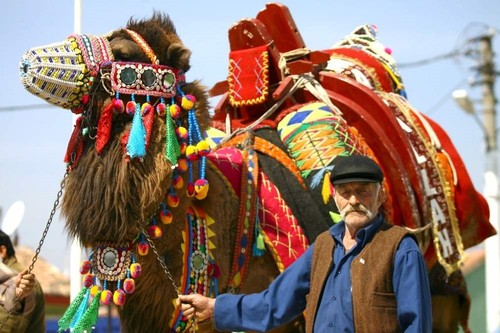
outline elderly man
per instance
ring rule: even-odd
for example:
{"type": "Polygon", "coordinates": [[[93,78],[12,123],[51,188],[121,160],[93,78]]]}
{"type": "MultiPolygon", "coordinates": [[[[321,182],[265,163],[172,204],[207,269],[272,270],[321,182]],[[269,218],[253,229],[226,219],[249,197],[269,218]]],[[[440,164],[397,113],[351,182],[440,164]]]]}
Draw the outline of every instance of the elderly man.
{"type": "Polygon", "coordinates": [[[320,235],[304,254],[274,280],[267,290],[257,294],[245,295],[223,294],[214,299],[195,294],[179,296],[183,313],[190,318],[194,316],[200,320],[214,319],[216,328],[222,330],[248,330],[265,331],[289,322],[305,311],[306,321],[306,332],[416,332],[432,332],[432,316],[430,294],[426,266],[415,240],[405,229],[385,222],[378,210],[386,198],[383,186],[383,174],[379,166],[370,158],[359,154],[346,157],[337,157],[330,178],[334,188],[334,199],[343,220],[320,235]]]}

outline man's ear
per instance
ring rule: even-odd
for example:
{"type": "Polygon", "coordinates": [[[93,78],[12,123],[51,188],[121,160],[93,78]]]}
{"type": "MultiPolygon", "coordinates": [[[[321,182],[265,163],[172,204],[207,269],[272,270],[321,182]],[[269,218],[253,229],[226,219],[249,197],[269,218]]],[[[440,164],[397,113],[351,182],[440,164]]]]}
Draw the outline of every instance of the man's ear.
{"type": "Polygon", "coordinates": [[[379,194],[378,196],[379,204],[382,205],[385,201],[387,198],[387,194],[383,185],[384,184],[380,184],[379,194]]]}

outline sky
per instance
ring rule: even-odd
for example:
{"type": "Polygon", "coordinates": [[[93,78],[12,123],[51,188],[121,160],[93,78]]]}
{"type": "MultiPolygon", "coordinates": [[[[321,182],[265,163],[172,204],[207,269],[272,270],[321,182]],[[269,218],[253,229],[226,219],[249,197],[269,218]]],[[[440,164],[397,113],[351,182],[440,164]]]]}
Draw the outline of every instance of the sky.
{"type": "MultiPolygon", "coordinates": [[[[484,134],[476,121],[457,106],[450,95],[454,89],[466,89],[475,102],[481,99],[481,88],[471,84],[475,78],[474,59],[463,56],[441,57],[473,46],[468,40],[488,32],[488,28],[496,28],[500,33],[500,0],[476,0],[368,1],[299,0],[280,2],[287,5],[307,46],[314,50],[326,49],[362,24],[374,24],[378,26],[378,39],[390,49],[400,68],[410,103],[418,110],[431,117],[445,129],[458,149],[477,189],[481,191],[483,187],[484,157],[484,134]]],[[[1,221],[11,205],[19,200],[25,204],[25,211],[18,229],[19,244],[35,249],[39,246],[56,199],[65,170],[63,159],[72,129],[72,116],[69,111],[50,106],[27,92],[19,81],[19,61],[24,52],[33,47],[61,41],[74,32],[74,2],[69,0],[27,0],[21,1],[5,0],[1,6],[3,15],[0,21],[0,40],[2,47],[0,54],[0,194],[1,221]]],[[[141,19],[150,17],[154,10],[162,11],[171,17],[184,44],[192,51],[191,69],[187,74],[187,80],[201,80],[207,87],[226,79],[229,49],[227,33],[231,25],[243,18],[255,17],[268,1],[136,0],[105,1],[99,0],[82,0],[81,33],[100,35],[124,27],[130,17],[141,19]]],[[[64,229],[64,224],[57,209],[40,250],[40,256],[64,271],[68,269],[70,244],[64,229]]],[[[492,39],[495,52],[500,53],[500,34],[492,39]]],[[[481,105],[477,104],[478,115],[481,119],[481,105]]],[[[498,86],[495,93],[500,96],[498,86]]]]}

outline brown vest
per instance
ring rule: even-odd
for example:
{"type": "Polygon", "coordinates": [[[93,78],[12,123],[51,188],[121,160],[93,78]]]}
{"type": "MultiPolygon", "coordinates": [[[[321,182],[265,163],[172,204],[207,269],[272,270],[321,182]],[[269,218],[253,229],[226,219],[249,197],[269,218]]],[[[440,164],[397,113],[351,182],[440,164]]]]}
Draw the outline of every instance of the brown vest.
{"type": "MultiPolygon", "coordinates": [[[[402,239],[408,233],[405,229],[384,222],[377,232],[357,257],[353,259],[351,266],[351,275],[354,325],[356,333],[383,333],[400,332],[397,316],[397,304],[393,289],[392,279],[395,253],[402,239]]],[[[312,333],[316,314],[328,274],[331,269],[335,242],[329,232],[327,231],[319,235],[315,242],[311,267],[310,292],[307,297],[306,316],[306,333],[312,333]]]]}

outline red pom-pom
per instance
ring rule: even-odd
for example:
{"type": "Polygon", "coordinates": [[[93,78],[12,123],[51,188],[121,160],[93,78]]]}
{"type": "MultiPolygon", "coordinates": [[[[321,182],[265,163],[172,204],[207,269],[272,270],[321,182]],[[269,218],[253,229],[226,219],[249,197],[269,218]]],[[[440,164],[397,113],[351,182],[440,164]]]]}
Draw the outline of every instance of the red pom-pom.
{"type": "Polygon", "coordinates": [[[138,243],[137,248],[139,255],[144,256],[148,254],[149,250],[149,244],[146,242],[143,241],[138,243]]]}
{"type": "Polygon", "coordinates": [[[126,110],[127,114],[132,115],[135,113],[136,107],[136,103],[133,101],[128,101],[126,105],[126,110]]]}
{"type": "Polygon", "coordinates": [[[89,100],[89,96],[90,95],[87,94],[83,95],[81,99],[81,103],[84,105],[88,105],[87,104],[89,100]]]}
{"type": "Polygon", "coordinates": [[[131,277],[135,279],[139,277],[141,277],[140,276],[142,272],[142,268],[140,264],[138,263],[132,263],[130,267],[130,273],[131,277]]]}
{"type": "Polygon", "coordinates": [[[176,174],[172,178],[172,182],[171,182],[174,189],[181,189],[183,187],[184,183],[183,178],[176,174]]]}
{"type": "Polygon", "coordinates": [[[218,265],[216,264],[210,264],[209,266],[208,264],[207,270],[208,276],[215,278],[219,278],[220,276],[220,269],[218,265]]]}
{"type": "Polygon", "coordinates": [[[83,286],[87,288],[91,287],[94,283],[94,275],[92,274],[85,274],[83,278],[83,283],[82,281],[83,286]]]}
{"type": "Polygon", "coordinates": [[[193,197],[195,195],[196,191],[195,192],[195,187],[194,183],[190,182],[189,182],[187,186],[186,192],[188,197],[193,197]]]}
{"type": "Polygon", "coordinates": [[[90,261],[87,260],[83,260],[80,267],[80,274],[87,274],[90,270],[92,266],[90,261]]]}
{"type": "Polygon", "coordinates": [[[173,208],[177,207],[179,204],[179,200],[180,202],[178,195],[175,193],[168,193],[167,196],[167,205],[173,208]]]}
{"type": "Polygon", "coordinates": [[[181,155],[185,155],[186,151],[188,145],[187,142],[184,141],[179,143],[180,153],[181,155]]]}
{"type": "Polygon", "coordinates": [[[148,232],[151,237],[155,239],[157,239],[161,237],[162,236],[162,232],[161,228],[156,225],[153,225],[149,227],[148,232]]]}
{"type": "Polygon", "coordinates": [[[166,106],[164,103],[159,103],[156,107],[156,111],[159,116],[163,117],[165,116],[166,106]]]}
{"type": "Polygon", "coordinates": [[[123,290],[124,290],[126,294],[130,294],[134,292],[135,290],[135,282],[133,279],[129,278],[128,278],[124,280],[123,286],[123,290]]]}

